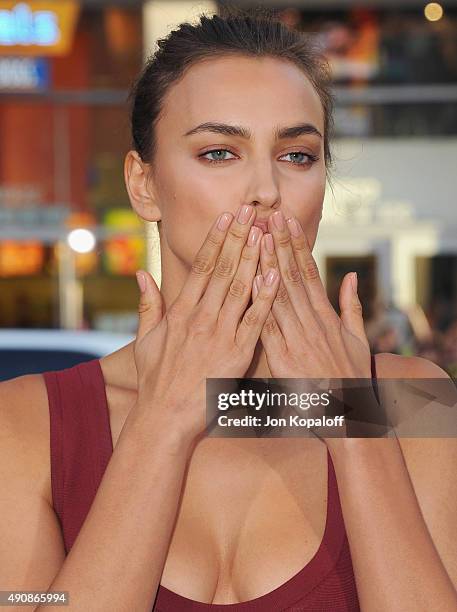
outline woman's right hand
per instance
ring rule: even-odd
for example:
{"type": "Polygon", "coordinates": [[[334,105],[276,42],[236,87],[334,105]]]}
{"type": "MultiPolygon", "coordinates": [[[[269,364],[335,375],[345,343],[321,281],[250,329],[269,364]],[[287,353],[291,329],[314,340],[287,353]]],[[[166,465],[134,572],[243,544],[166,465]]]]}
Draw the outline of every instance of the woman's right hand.
{"type": "Polygon", "coordinates": [[[161,294],[151,275],[142,271],[138,272],[140,288],[143,281],[139,312],[139,323],[134,353],[138,377],[138,395],[136,410],[153,416],[153,421],[165,434],[168,427],[187,441],[192,441],[206,428],[205,403],[206,378],[243,378],[252,360],[255,348],[279,286],[279,273],[274,268],[268,272],[252,305],[247,309],[259,261],[261,230],[252,226],[256,214],[253,206],[242,206],[236,218],[226,212],[215,221],[195,258],[190,273],[177,298],[165,313],[161,294]]]}

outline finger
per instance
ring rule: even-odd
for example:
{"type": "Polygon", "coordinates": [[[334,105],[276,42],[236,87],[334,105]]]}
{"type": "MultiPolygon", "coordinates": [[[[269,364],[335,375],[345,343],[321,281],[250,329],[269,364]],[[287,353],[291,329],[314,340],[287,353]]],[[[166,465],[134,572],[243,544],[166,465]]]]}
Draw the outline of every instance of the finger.
{"type": "Polygon", "coordinates": [[[229,228],[221,250],[217,258],[214,269],[205,291],[199,304],[206,320],[210,319],[217,320],[220,311],[225,299],[230,286],[237,271],[243,249],[246,243],[250,230],[255,218],[256,212],[254,207],[249,205],[243,205],[239,209],[229,228]]]}
{"type": "MultiPolygon", "coordinates": [[[[272,308],[272,314],[287,344],[287,338],[295,338],[300,331],[302,331],[302,326],[295,311],[283,282],[282,278],[280,278],[280,284],[272,308]]],[[[274,243],[272,235],[268,233],[262,237],[260,259],[262,273],[265,274],[269,268],[274,268],[279,270],[279,266],[275,251],[274,243]]]]}
{"type": "Polygon", "coordinates": [[[270,310],[279,285],[279,272],[273,269],[268,272],[264,282],[261,287],[258,287],[258,292],[256,298],[251,306],[246,311],[239,325],[235,338],[236,344],[247,352],[253,352],[257,343],[270,310]]]}
{"type": "Polygon", "coordinates": [[[140,291],[140,297],[138,309],[139,314],[137,338],[141,338],[149,331],[154,328],[159,324],[163,317],[164,305],[163,298],[151,274],[140,269],[136,274],[138,284],[140,291]]]}
{"type": "Polygon", "coordinates": [[[233,215],[229,212],[225,212],[218,217],[211,227],[203,244],[199,250],[194,260],[189,274],[175,303],[182,305],[186,308],[191,309],[198,303],[206,288],[215,267],[217,258],[220,252],[228,231],[233,219],[233,215]]]}
{"type": "Polygon", "coordinates": [[[243,248],[235,277],[230,285],[218,318],[220,325],[231,333],[231,337],[234,337],[241,318],[248,305],[251,294],[253,283],[253,279],[256,273],[259,261],[260,249],[260,239],[262,235],[260,228],[251,226],[247,242],[243,248]]]}
{"type": "MultiPolygon", "coordinates": [[[[268,314],[262,329],[261,336],[262,343],[268,355],[269,354],[274,354],[278,355],[287,350],[287,345],[284,337],[271,310],[268,314]]],[[[253,296],[255,300],[258,293],[257,287],[261,289],[263,282],[263,275],[259,275],[255,279],[253,296]]]]}
{"type": "Polygon", "coordinates": [[[281,276],[291,302],[304,329],[309,330],[313,335],[321,330],[321,326],[313,310],[302,280],[300,271],[292,248],[291,237],[288,226],[281,211],[277,211],[268,218],[269,229],[273,238],[281,276]]]}
{"type": "Polygon", "coordinates": [[[263,278],[261,274],[258,274],[254,279],[252,287],[252,295],[253,303],[255,300],[259,292],[259,288],[263,282],[263,278]]]}
{"type": "Polygon", "coordinates": [[[341,285],[339,295],[339,303],[341,312],[340,317],[346,329],[358,338],[369,349],[370,349],[368,340],[366,336],[363,318],[362,306],[357,293],[357,273],[346,274],[341,285]],[[354,286],[352,283],[351,278],[352,274],[354,275],[354,286]]]}
{"type": "Polygon", "coordinates": [[[312,254],[310,246],[306,236],[298,220],[294,217],[287,218],[287,225],[290,231],[292,248],[304,286],[312,308],[324,325],[334,324],[338,325],[339,323],[337,314],[331,305],[321,279],[318,267],[312,254]]]}

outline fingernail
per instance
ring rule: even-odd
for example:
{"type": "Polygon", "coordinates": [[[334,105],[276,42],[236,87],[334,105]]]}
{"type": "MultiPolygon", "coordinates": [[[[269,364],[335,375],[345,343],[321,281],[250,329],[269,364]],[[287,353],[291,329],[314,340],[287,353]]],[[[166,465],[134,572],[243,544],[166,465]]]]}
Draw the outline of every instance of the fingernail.
{"type": "Polygon", "coordinates": [[[275,254],[274,253],[274,243],[273,238],[271,234],[265,234],[265,243],[267,250],[267,252],[271,255],[275,254]]]}
{"type": "Polygon", "coordinates": [[[253,302],[256,298],[258,294],[258,291],[256,279],[254,279],[252,289],[252,300],[253,302]]]}
{"type": "Polygon", "coordinates": [[[285,227],[285,222],[283,214],[281,211],[278,211],[273,214],[273,221],[276,228],[280,231],[284,231],[285,227]]]}
{"type": "Polygon", "coordinates": [[[356,293],[357,293],[358,280],[356,271],[355,273],[354,271],[351,276],[352,287],[355,294],[356,293]]]}
{"type": "Polygon", "coordinates": [[[254,226],[250,228],[250,230],[247,243],[249,246],[255,246],[257,243],[259,239],[262,232],[261,232],[260,228],[254,226]]]}
{"type": "Polygon", "coordinates": [[[146,290],[146,279],[144,273],[140,271],[137,271],[136,274],[137,282],[141,293],[144,293],[146,290]]]}
{"type": "Polygon", "coordinates": [[[249,220],[253,212],[253,208],[251,206],[247,205],[242,205],[239,210],[237,217],[237,221],[241,224],[246,224],[249,220]]]}
{"type": "Polygon", "coordinates": [[[287,221],[290,233],[295,237],[299,237],[300,236],[302,232],[300,226],[298,222],[294,217],[290,217],[287,221]]]}
{"type": "Polygon", "coordinates": [[[265,278],[265,283],[267,286],[271,286],[274,282],[277,276],[277,271],[273,268],[269,270],[265,278]]]}
{"type": "Polygon", "coordinates": [[[218,223],[217,221],[217,226],[219,230],[224,231],[228,228],[230,224],[233,216],[228,213],[223,213],[219,218],[218,223]]]}

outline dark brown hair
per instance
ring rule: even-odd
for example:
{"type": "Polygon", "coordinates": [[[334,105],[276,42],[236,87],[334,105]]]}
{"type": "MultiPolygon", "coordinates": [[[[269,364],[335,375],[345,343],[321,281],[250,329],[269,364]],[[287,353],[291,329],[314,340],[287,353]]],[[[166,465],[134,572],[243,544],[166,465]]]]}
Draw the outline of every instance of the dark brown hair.
{"type": "Polygon", "coordinates": [[[279,58],[290,61],[300,68],[313,85],[321,100],[324,117],[324,155],[327,171],[331,165],[332,159],[329,143],[333,126],[333,97],[330,90],[331,82],[329,66],[311,36],[289,28],[278,19],[273,11],[263,8],[241,9],[223,6],[221,15],[207,16],[201,14],[199,23],[195,25],[185,22],[157,42],[158,48],[149,58],[139,78],[131,90],[131,121],[133,146],[144,162],[152,163],[156,149],[154,128],[159,118],[165,96],[170,86],[183,76],[185,70],[200,60],[235,54],[246,56],[279,58]]]}

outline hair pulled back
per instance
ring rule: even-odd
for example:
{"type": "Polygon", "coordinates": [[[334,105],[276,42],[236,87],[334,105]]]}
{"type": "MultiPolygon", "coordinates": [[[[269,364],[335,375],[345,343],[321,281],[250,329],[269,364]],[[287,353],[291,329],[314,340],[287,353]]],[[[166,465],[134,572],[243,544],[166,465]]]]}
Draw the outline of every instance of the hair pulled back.
{"type": "Polygon", "coordinates": [[[157,49],[149,58],[131,92],[131,123],[133,146],[145,163],[152,163],[156,150],[155,127],[159,119],[165,96],[170,86],[179,80],[187,69],[200,60],[236,54],[248,57],[271,57],[290,61],[303,71],[314,87],[321,101],[324,119],[324,159],[328,171],[332,161],[329,141],[333,126],[333,96],[331,92],[331,78],[329,66],[312,37],[291,29],[281,22],[272,10],[263,8],[243,9],[223,7],[221,15],[201,15],[198,24],[184,22],[165,37],[157,41],[157,49]]]}

